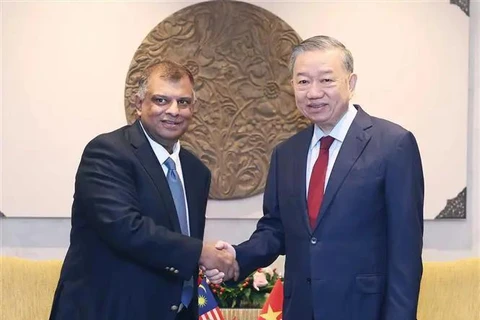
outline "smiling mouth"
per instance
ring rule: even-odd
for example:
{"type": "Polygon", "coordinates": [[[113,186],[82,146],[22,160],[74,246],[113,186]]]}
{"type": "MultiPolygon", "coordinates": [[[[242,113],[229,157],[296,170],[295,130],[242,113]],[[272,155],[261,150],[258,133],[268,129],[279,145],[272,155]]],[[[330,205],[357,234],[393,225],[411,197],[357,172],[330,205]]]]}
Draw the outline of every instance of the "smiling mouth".
{"type": "Polygon", "coordinates": [[[168,120],[162,120],[161,122],[166,125],[171,126],[177,126],[181,124],[181,122],[168,120]]]}
{"type": "Polygon", "coordinates": [[[316,103],[314,104],[309,104],[308,107],[311,108],[318,109],[323,108],[329,105],[326,103],[316,103]]]}

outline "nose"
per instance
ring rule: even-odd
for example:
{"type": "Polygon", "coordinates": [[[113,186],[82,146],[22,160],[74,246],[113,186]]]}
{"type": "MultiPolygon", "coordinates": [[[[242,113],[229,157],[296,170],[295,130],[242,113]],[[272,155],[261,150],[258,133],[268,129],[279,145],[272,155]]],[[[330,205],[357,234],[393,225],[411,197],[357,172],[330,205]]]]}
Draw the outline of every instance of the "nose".
{"type": "Polygon", "coordinates": [[[310,99],[317,99],[322,98],[325,93],[321,85],[321,84],[316,81],[314,81],[307,92],[307,98],[310,99]]]}
{"type": "Polygon", "coordinates": [[[179,114],[179,110],[177,101],[175,100],[173,100],[166,111],[166,113],[171,115],[175,116],[179,114]]]}

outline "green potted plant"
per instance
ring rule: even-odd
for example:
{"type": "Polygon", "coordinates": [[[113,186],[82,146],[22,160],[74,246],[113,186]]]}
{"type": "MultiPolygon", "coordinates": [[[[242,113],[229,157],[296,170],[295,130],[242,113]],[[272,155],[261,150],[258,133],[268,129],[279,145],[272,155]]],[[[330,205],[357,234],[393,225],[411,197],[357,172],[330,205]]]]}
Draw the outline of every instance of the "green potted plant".
{"type": "Polygon", "coordinates": [[[279,278],[283,282],[283,277],[274,269],[268,267],[259,269],[252,273],[244,280],[235,285],[217,284],[209,283],[210,288],[214,296],[226,319],[232,319],[235,317],[240,320],[248,320],[253,319],[257,320],[259,312],[263,306],[274,285],[279,278]]]}

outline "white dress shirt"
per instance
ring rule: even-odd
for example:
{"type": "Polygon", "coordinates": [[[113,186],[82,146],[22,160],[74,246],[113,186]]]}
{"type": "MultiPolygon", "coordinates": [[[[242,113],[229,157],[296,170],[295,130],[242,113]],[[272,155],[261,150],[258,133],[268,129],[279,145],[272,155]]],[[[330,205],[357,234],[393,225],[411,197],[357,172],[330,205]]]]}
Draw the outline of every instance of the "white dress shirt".
{"type": "Polygon", "coordinates": [[[177,173],[182,185],[183,189],[186,210],[188,231],[188,235],[190,235],[189,214],[185,188],[182,170],[179,154],[181,146],[178,140],[174,145],[172,154],[169,153],[163,146],[152,139],[150,137],[147,133],[142,124],[142,128],[162,168],[166,177],[168,172],[168,167],[164,164],[168,157],[172,158],[175,164],[177,173]]]}
{"type": "MultiPolygon", "coordinates": [[[[348,110],[328,135],[335,139],[329,149],[329,158],[325,180],[324,190],[325,190],[333,167],[343,142],[350,127],[357,113],[356,108],[351,104],[349,104],[348,110]]],[[[314,165],[318,157],[320,148],[320,139],[324,136],[328,136],[315,124],[307,159],[306,180],[306,196],[308,199],[308,192],[310,180],[314,165]]]]}

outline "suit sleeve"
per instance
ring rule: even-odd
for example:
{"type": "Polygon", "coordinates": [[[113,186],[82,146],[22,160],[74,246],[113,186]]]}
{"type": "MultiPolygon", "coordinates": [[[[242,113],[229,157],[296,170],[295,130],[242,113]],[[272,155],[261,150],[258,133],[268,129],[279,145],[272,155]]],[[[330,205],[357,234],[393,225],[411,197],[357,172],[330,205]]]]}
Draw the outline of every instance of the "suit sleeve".
{"type": "Polygon", "coordinates": [[[421,159],[416,141],[412,133],[408,132],[399,138],[394,147],[394,151],[390,154],[386,170],[385,191],[387,211],[387,242],[388,272],[386,297],[383,320],[415,320],[416,316],[422,270],[423,222],[424,188],[424,183],[421,159]]]}
{"type": "Polygon", "coordinates": [[[264,214],[257,224],[256,230],[248,240],[235,247],[240,270],[240,275],[239,279],[244,279],[257,268],[269,266],[280,254],[284,254],[285,250],[284,245],[284,230],[279,210],[277,180],[277,152],[275,148],[272,154],[271,161],[264,194],[263,209],[264,214]]]}
{"type": "Polygon", "coordinates": [[[88,144],[85,150],[76,176],[75,193],[75,201],[83,206],[81,211],[85,216],[88,224],[95,230],[99,237],[113,249],[123,256],[147,267],[153,268],[159,271],[166,268],[174,267],[179,270],[178,276],[186,280],[190,278],[198,268],[198,263],[202,247],[202,241],[173,232],[162,226],[155,223],[150,217],[142,215],[140,208],[139,197],[136,189],[133,162],[112,142],[103,137],[95,139],[88,144]]]}

